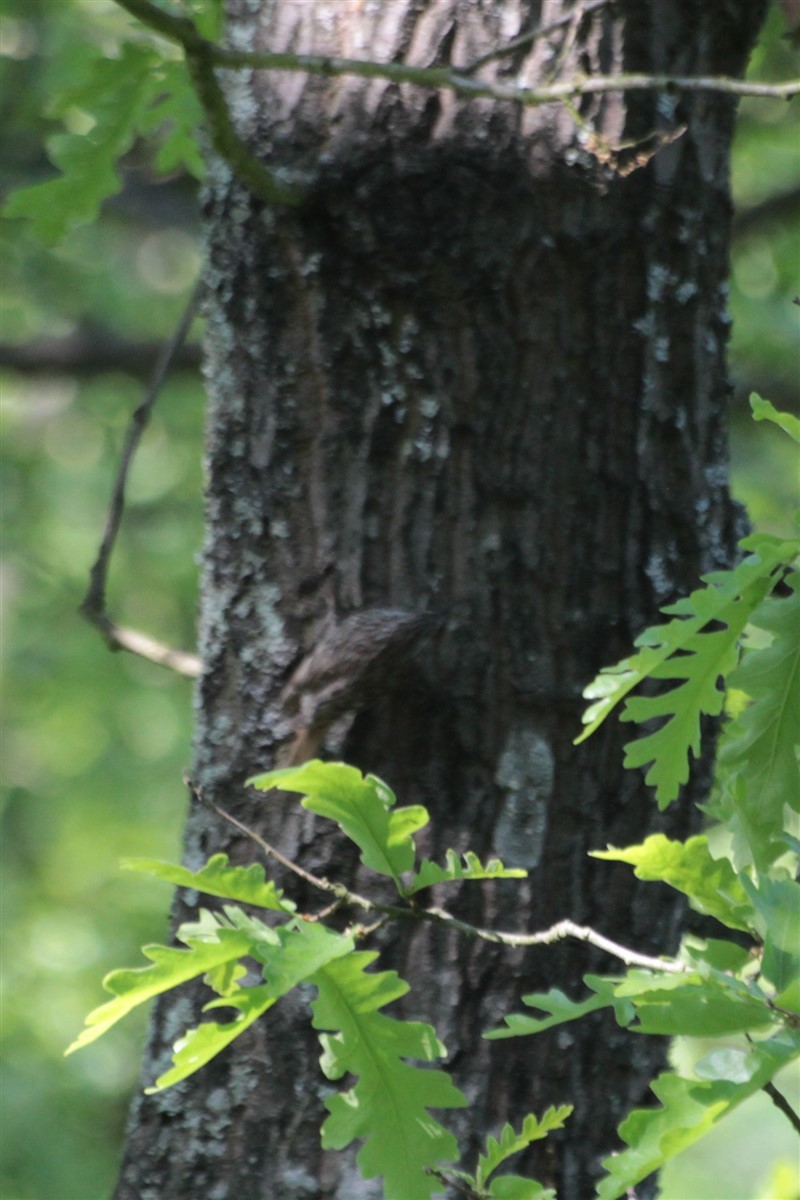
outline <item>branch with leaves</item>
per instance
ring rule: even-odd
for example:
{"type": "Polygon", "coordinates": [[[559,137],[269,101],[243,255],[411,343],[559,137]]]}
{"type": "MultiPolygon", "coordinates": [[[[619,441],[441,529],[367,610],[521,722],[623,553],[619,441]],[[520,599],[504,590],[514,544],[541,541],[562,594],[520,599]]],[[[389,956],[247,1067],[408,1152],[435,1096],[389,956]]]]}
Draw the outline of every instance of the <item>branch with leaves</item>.
{"type": "MultiPolygon", "coordinates": [[[[155,33],[182,47],[186,65],[168,59],[142,40],[124,42],[119,59],[98,59],[92,79],[67,91],[53,106],[56,117],[75,106],[89,113],[94,124],[89,136],[63,135],[53,149],[53,160],[64,173],[47,182],[13,192],[4,214],[30,218],[44,243],[58,242],[74,225],[95,219],[102,202],[119,188],[118,163],[139,136],[149,136],[167,124],[172,131],[162,144],[155,165],[166,172],[182,165],[200,177],[204,169],[196,142],[196,128],[203,118],[215,149],[252,191],[269,205],[301,204],[304,194],[268,168],[237,133],[215,71],[220,69],[293,71],[326,76],[352,76],[450,91],[463,99],[486,98],[528,106],[571,102],[584,94],[634,90],[703,91],[788,99],[800,92],[800,79],[772,85],[715,77],[656,76],[637,74],[572,78],[535,89],[478,79],[477,73],[487,65],[526,47],[564,26],[589,19],[610,0],[586,0],[558,18],[527,31],[463,67],[427,68],[327,56],[233,50],[203,35],[194,20],[170,12],[149,0],[116,0],[121,7],[155,33]]],[[[193,678],[201,666],[195,654],[177,651],[140,632],[115,624],[105,608],[105,589],[109,563],[122,516],[127,475],[163,379],[176,358],[187,332],[182,321],[156,369],[148,396],[133,416],[112,499],[105,533],[81,610],[114,649],[122,648],[193,678]]],[[[655,134],[641,154],[644,162],[664,143],[680,133],[655,134]]],[[[595,140],[594,154],[603,162],[614,162],[616,151],[595,140]]]]}
{"type": "MultiPolygon", "coordinates": [[[[189,782],[193,794],[257,845],[268,859],[272,858],[321,892],[335,896],[337,907],[350,907],[386,918],[446,925],[464,936],[514,948],[550,945],[569,937],[594,946],[630,965],[636,965],[645,969],[681,972],[686,968],[676,961],[641,954],[610,939],[592,929],[567,920],[560,921],[546,930],[530,933],[504,931],[482,928],[463,921],[439,906],[424,907],[391,905],[371,900],[345,886],[314,875],[284,856],[253,830],[214,803],[206,800],[201,789],[189,782]]],[[[444,867],[425,859],[408,883],[402,885],[401,894],[406,900],[435,884],[526,877],[526,870],[506,867],[495,858],[484,865],[473,852],[460,856],[451,849],[447,853],[444,867]]],[[[312,794],[306,791],[309,779],[321,774],[326,779],[333,768],[335,786],[342,782],[342,772],[355,770],[341,764],[327,765],[316,760],[301,767],[276,771],[249,781],[252,786],[265,790],[300,791],[310,802],[304,806],[315,812],[312,794]]],[[[374,804],[361,814],[359,823],[364,841],[370,840],[369,821],[378,811],[374,804]]],[[[384,785],[371,776],[365,782],[368,795],[377,798],[384,785]]],[[[405,820],[405,810],[399,810],[398,816],[405,820]]],[[[357,786],[352,795],[361,795],[357,786]]]]}

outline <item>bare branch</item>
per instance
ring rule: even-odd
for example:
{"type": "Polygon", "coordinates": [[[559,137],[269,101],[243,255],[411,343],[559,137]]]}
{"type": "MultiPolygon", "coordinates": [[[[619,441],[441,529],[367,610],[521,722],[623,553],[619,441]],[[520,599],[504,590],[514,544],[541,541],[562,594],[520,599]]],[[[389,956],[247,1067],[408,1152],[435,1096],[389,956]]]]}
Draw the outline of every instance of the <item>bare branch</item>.
{"type": "Polygon", "coordinates": [[[106,589],[109,566],[124,511],[126,485],[132,463],[156,402],[175,357],[185,340],[198,309],[202,288],[198,282],[192,293],[175,331],[163,348],[144,399],[132,415],[111,497],[104,534],[94,563],[90,571],[89,586],[79,610],[99,631],[113,649],[125,649],[191,677],[199,675],[200,663],[197,656],[174,650],[142,634],[116,626],[106,609],[106,589]]]}
{"type": "Polygon", "coordinates": [[[101,633],[111,649],[118,650],[126,650],[138,656],[190,678],[198,677],[202,668],[202,662],[198,655],[170,647],[138,631],[116,625],[106,613],[89,614],[83,606],[81,610],[101,633]]]}
{"type": "MultiPolygon", "coordinates": [[[[88,376],[117,371],[132,375],[149,377],[153,369],[153,364],[163,351],[163,342],[131,340],[115,336],[109,330],[84,328],[64,337],[40,338],[18,343],[0,342],[0,366],[26,375],[47,373],[88,376]]],[[[172,368],[198,369],[201,361],[200,346],[192,343],[183,345],[173,357],[172,368]]]]}
{"type": "Polygon", "coordinates": [[[687,969],[683,964],[672,959],[657,958],[634,951],[585,926],[580,926],[568,919],[558,922],[546,930],[530,934],[522,934],[482,929],[461,921],[445,910],[438,908],[431,908],[421,911],[420,916],[453,925],[468,936],[502,944],[512,947],[522,947],[551,944],[569,937],[588,943],[632,966],[638,966],[649,970],[683,974],[687,969]]]}
{"type": "Polygon", "coordinates": [[[371,910],[373,904],[364,898],[358,897],[340,885],[333,884],[325,878],[316,876],[286,857],[252,829],[205,796],[204,790],[185,776],[185,781],[191,792],[198,801],[215,812],[257,845],[267,858],[273,858],[287,869],[297,875],[316,889],[335,896],[340,900],[371,910]]]}

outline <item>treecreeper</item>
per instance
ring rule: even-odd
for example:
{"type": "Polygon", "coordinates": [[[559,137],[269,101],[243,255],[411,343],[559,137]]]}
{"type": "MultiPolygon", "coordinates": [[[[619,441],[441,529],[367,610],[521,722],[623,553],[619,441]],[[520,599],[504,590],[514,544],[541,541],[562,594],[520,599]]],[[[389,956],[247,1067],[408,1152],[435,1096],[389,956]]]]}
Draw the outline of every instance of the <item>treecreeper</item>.
{"type": "Polygon", "coordinates": [[[299,765],[315,757],[332,725],[346,717],[355,715],[378,702],[382,696],[394,689],[423,633],[431,624],[431,616],[392,608],[369,608],[338,619],[332,617],[327,620],[314,644],[292,672],[280,696],[281,711],[294,730],[293,739],[279,752],[278,767],[299,765]]]}

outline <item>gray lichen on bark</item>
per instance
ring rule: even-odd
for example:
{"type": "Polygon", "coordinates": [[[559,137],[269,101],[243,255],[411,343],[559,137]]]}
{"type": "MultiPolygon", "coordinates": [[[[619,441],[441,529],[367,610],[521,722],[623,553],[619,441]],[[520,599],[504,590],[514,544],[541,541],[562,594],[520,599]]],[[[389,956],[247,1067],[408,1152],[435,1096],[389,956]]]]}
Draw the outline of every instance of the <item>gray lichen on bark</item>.
{"type": "Polygon", "coordinates": [[[502,808],[494,830],[493,847],[506,865],[533,869],[540,861],[544,844],[554,780],[554,760],[548,741],[531,728],[515,726],[510,730],[502,748],[494,778],[503,796],[502,808]]]}

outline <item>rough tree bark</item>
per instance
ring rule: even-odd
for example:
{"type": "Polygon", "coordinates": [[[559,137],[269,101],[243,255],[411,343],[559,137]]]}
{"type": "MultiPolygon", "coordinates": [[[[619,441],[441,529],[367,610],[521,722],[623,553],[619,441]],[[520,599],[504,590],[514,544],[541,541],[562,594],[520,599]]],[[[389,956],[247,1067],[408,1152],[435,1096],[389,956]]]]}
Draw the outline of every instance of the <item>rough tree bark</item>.
{"type": "MultiPolygon", "coordinates": [[[[457,903],[468,919],[498,927],[538,929],[566,915],[652,953],[675,947],[683,910],[663,889],[634,887],[628,869],[587,860],[588,849],[634,842],[656,827],[683,836],[693,823],[690,794],[660,820],[640,778],[621,769],[623,732],[610,727],[576,752],[582,687],[600,665],[622,654],[657,608],[732,555],[735,517],[726,486],[725,282],[730,214],[727,168],[735,105],[725,96],[649,94],[582,99],[578,120],[563,107],[529,109],[365,81],[257,72],[224,76],[237,121],[256,151],[310,188],[300,209],[268,211],[217,161],[206,193],[208,316],[208,488],[195,777],[210,796],[315,871],[347,879],[355,868],[348,848],[288,802],[245,794],[243,779],[272,765],[290,730],[278,701],[287,677],[332,618],[382,606],[432,614],[422,649],[327,752],[385,777],[404,803],[427,803],[436,822],[427,851],[470,847],[529,867],[530,881],[471,888],[457,903]],[[651,156],[653,132],[671,133],[686,130],[651,156]]],[[[556,985],[578,995],[583,973],[614,966],[581,944],[516,955],[428,931],[395,935],[387,957],[413,985],[404,1011],[434,1022],[452,1054],[451,1069],[475,1106],[453,1122],[467,1147],[503,1121],[560,1101],[577,1105],[567,1130],[523,1164],[569,1200],[588,1197],[621,1115],[642,1101],[664,1050],[658,1042],[621,1033],[608,1018],[508,1045],[479,1039],[523,993],[556,985]]],[[[302,999],[290,999],[195,1077],[165,1094],[135,1099],[117,1200],[373,1196],[348,1157],[319,1151],[322,1081],[302,999]]],[[[429,63],[466,63],[571,7],[557,0],[397,0],[375,3],[227,0],[231,44],[429,63]]],[[[578,70],[741,74],[765,6],[752,0],[616,0],[496,61],[489,74],[513,72],[530,84],[578,70]]],[[[157,1005],[143,1072],[148,1083],[165,1064],[173,1039],[199,1015],[192,990],[157,1005]]],[[[188,818],[185,859],[194,867],[220,848],[247,862],[255,849],[195,805],[188,818]]],[[[197,897],[178,896],[175,919],[192,914],[197,897]]]]}

